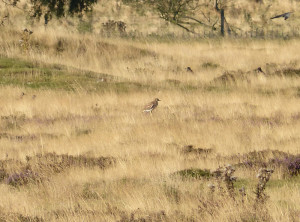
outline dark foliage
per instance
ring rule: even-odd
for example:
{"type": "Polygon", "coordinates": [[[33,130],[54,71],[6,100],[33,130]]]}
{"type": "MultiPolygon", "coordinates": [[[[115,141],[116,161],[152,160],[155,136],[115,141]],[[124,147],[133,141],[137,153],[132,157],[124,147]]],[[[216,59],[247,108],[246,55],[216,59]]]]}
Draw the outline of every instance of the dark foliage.
{"type": "Polygon", "coordinates": [[[278,158],[273,159],[268,162],[276,166],[282,166],[287,173],[288,175],[292,176],[296,176],[300,174],[300,155],[296,155],[296,156],[291,155],[287,157],[282,159],[278,158]]]}
{"type": "MultiPolygon", "coordinates": [[[[57,18],[60,18],[68,14],[71,15],[76,15],[81,16],[86,12],[91,11],[92,9],[93,4],[97,3],[98,0],[30,0],[31,4],[30,15],[35,18],[40,18],[44,15],[45,24],[47,24],[52,18],[54,14],[57,18]]],[[[14,6],[12,7],[17,7],[17,4],[21,1],[19,0],[8,0],[7,5],[14,6]]]]}
{"type": "Polygon", "coordinates": [[[81,16],[84,12],[87,12],[92,10],[92,5],[96,3],[98,1],[96,0],[31,0],[32,6],[32,16],[38,18],[39,18],[43,15],[44,15],[45,23],[46,25],[50,19],[51,20],[52,16],[54,15],[59,18],[64,16],[67,14],[73,15],[77,15],[81,16]]]}

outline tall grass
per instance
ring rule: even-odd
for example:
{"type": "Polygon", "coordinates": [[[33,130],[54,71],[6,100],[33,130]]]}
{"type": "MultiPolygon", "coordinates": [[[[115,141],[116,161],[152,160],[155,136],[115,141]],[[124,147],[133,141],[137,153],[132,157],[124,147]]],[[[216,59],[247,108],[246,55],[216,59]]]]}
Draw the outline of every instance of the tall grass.
{"type": "Polygon", "coordinates": [[[0,33],[0,71],[1,75],[0,106],[0,218],[7,221],[298,221],[300,214],[299,201],[300,193],[298,188],[299,176],[290,175],[285,161],[294,161],[299,153],[300,137],[299,106],[299,40],[227,40],[179,41],[136,41],[119,38],[106,39],[92,33],[82,35],[66,29],[36,28],[30,37],[28,50],[24,50],[19,44],[22,33],[19,23],[17,27],[5,26],[0,33]],[[257,203],[255,193],[258,181],[256,174],[264,164],[273,169],[274,173],[262,191],[268,198],[262,203],[257,203]],[[223,180],[219,181],[209,173],[232,163],[237,179],[230,184],[229,195],[223,180]],[[157,96],[162,100],[150,116],[142,112],[143,106],[157,96]],[[90,163],[103,157],[113,158],[115,163],[106,168],[100,168],[90,163]],[[12,186],[8,179],[19,175],[25,176],[27,182],[12,186]],[[220,77],[225,73],[232,75],[232,82],[220,77]],[[266,75],[253,71],[259,67],[263,69],[266,75]],[[245,197],[237,190],[245,187],[245,197]],[[64,153],[70,155],[67,163],[63,157],[64,153]],[[185,71],[188,66],[193,69],[193,73],[185,71]],[[211,192],[211,183],[217,187],[211,192]],[[194,145],[187,150],[187,145],[194,145]],[[218,182],[223,189],[218,189],[218,182]]]}

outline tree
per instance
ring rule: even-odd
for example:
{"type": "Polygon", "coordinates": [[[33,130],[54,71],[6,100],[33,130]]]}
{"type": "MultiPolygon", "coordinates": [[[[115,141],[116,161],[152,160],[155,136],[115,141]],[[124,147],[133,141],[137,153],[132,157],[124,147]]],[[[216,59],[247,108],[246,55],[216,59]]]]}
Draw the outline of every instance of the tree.
{"type": "Polygon", "coordinates": [[[230,0],[123,0],[124,4],[129,4],[138,8],[142,5],[146,5],[151,8],[155,10],[161,18],[184,29],[189,32],[196,33],[194,30],[197,26],[201,26],[208,29],[215,31],[220,27],[221,33],[224,37],[226,20],[225,17],[225,9],[229,1],[230,0]]]}
{"type": "MultiPolygon", "coordinates": [[[[54,15],[59,18],[67,15],[67,14],[72,15],[76,15],[80,16],[84,13],[92,10],[92,6],[99,0],[30,0],[31,6],[30,11],[30,15],[35,18],[40,18],[43,16],[45,20],[45,24],[47,24],[49,20],[51,20],[53,16],[54,15]]],[[[1,0],[7,5],[9,5],[14,7],[18,7],[17,4],[21,1],[19,0],[1,0]]]]}
{"type": "Polygon", "coordinates": [[[198,24],[205,25],[205,24],[194,17],[196,11],[200,6],[199,1],[195,0],[150,0],[149,3],[153,6],[154,6],[158,13],[161,18],[184,29],[189,32],[194,32],[192,29],[194,25],[198,23],[198,24]]]}

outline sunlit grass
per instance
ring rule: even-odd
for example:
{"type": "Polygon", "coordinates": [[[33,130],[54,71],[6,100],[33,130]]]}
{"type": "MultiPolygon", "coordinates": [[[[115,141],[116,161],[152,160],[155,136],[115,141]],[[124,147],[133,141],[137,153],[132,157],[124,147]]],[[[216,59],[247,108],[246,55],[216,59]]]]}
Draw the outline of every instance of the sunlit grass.
{"type": "Polygon", "coordinates": [[[93,34],[80,35],[61,30],[39,29],[32,34],[29,51],[24,51],[18,43],[21,31],[4,27],[0,35],[0,194],[0,219],[11,221],[148,221],[298,221],[300,216],[299,199],[299,176],[290,176],[285,164],[281,162],[289,155],[298,155],[300,145],[299,82],[299,40],[244,40],[162,41],[135,41],[128,39],[105,39],[93,34]],[[224,164],[232,164],[236,169],[235,200],[218,189],[212,194],[208,185],[218,183],[211,173],[224,164]],[[257,207],[254,192],[258,181],[256,175],[263,163],[275,169],[265,191],[269,197],[264,205],[257,207]],[[26,172],[26,166],[38,174],[27,174],[30,179],[26,184],[11,184],[5,179],[26,172]],[[113,158],[115,163],[106,168],[100,168],[90,163],[101,157],[113,158]],[[162,100],[150,116],[142,112],[144,105],[156,98],[162,100]],[[29,161],[50,153],[58,159],[45,158],[40,161],[29,161]],[[73,163],[61,161],[63,154],[72,155],[73,163]],[[244,186],[247,194],[243,201],[238,190],[244,186]],[[259,67],[263,68],[265,75],[253,71],[259,67]],[[233,79],[220,78],[224,73],[230,74],[233,79]],[[193,73],[185,71],[188,66],[192,68],[193,73]],[[194,147],[187,150],[188,144],[194,147]]]}

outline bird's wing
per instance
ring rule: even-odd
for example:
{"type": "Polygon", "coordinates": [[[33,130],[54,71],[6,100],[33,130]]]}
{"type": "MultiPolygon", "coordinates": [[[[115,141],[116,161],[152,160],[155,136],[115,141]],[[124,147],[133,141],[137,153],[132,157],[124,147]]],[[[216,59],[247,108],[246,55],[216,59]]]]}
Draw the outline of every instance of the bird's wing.
{"type": "Polygon", "coordinates": [[[272,19],[283,17],[285,17],[286,13],[283,14],[279,15],[278,15],[271,18],[272,19]]]}
{"type": "Polygon", "coordinates": [[[152,102],[148,104],[143,108],[146,110],[152,109],[154,107],[154,103],[152,102]]]}

